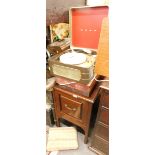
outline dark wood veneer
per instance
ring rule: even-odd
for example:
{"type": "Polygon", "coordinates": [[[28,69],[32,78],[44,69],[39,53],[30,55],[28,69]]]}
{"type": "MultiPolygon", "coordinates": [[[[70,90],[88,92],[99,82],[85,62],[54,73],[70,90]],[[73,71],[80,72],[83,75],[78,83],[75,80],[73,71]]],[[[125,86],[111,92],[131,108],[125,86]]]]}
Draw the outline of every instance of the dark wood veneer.
{"type": "Polygon", "coordinates": [[[99,107],[97,115],[97,119],[96,120],[95,125],[91,139],[91,144],[89,148],[93,151],[100,155],[109,155],[109,91],[102,88],[101,91],[101,95],[100,100],[99,107]]]}
{"type": "Polygon", "coordinates": [[[62,118],[82,128],[83,129],[85,134],[84,143],[87,143],[88,139],[89,128],[91,113],[93,104],[99,95],[99,85],[96,86],[91,96],[89,97],[87,97],[71,92],[59,87],[57,84],[55,87],[54,85],[54,93],[53,91],[54,97],[54,102],[56,118],[56,124],[59,128],[60,124],[60,119],[62,118]]]}

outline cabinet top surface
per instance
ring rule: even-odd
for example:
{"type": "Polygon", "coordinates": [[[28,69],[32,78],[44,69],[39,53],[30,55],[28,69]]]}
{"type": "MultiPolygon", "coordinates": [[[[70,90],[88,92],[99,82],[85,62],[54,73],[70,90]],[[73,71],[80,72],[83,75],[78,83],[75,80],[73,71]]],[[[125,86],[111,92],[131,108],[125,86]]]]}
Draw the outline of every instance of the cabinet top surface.
{"type": "Polygon", "coordinates": [[[100,84],[100,88],[102,88],[108,90],[109,90],[109,78],[105,78],[104,80],[106,81],[104,81],[100,84]]]}

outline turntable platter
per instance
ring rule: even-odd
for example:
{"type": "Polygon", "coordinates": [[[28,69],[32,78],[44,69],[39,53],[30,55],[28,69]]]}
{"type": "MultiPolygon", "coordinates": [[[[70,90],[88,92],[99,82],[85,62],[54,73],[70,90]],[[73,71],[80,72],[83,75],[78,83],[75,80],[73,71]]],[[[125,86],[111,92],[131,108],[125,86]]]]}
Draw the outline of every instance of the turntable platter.
{"type": "Polygon", "coordinates": [[[60,56],[60,60],[62,63],[74,65],[80,64],[85,62],[86,60],[86,55],[82,53],[70,52],[68,53],[66,53],[60,56]]]}

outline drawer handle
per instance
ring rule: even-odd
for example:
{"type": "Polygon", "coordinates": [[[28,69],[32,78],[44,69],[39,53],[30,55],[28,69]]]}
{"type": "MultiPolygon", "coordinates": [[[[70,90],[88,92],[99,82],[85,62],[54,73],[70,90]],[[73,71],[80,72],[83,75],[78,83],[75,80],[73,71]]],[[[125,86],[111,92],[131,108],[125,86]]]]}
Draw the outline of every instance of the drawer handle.
{"type": "Polygon", "coordinates": [[[103,109],[109,110],[110,109],[104,106],[102,106],[102,110],[103,109]]]}
{"type": "Polygon", "coordinates": [[[65,107],[70,110],[75,111],[78,109],[74,108],[73,109],[67,106],[69,105],[65,104],[65,107]]]}

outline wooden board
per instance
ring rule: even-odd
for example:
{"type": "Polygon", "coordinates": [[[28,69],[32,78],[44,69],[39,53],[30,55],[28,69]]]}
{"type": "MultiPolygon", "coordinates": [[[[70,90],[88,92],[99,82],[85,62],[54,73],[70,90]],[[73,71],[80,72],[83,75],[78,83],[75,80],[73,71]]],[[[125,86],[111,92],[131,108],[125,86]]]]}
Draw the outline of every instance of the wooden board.
{"type": "Polygon", "coordinates": [[[109,22],[108,17],[103,19],[101,31],[100,36],[98,49],[96,61],[95,68],[95,73],[99,75],[103,75],[104,76],[109,77],[109,22]]]}

